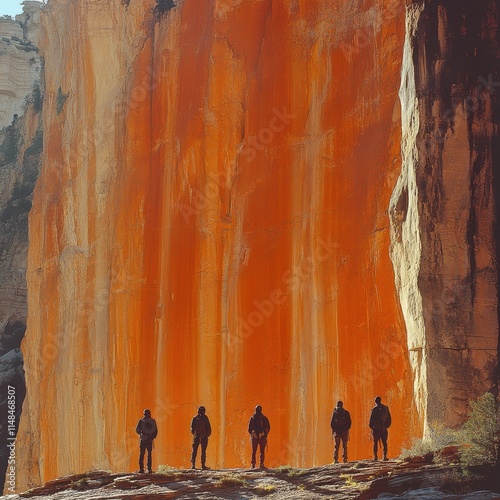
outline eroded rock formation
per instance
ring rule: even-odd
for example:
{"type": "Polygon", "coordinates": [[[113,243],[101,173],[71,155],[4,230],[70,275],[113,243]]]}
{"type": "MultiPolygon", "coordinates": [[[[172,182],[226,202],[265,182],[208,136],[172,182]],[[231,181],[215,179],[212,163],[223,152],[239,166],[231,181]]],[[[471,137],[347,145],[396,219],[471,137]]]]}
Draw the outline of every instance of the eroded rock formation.
{"type": "Polygon", "coordinates": [[[13,19],[7,16],[0,18],[0,129],[10,125],[15,114],[23,115],[26,98],[32,93],[34,83],[39,81],[40,77],[41,63],[37,49],[40,18],[40,2],[34,1],[25,1],[23,8],[24,12],[13,19]]]}
{"type": "Polygon", "coordinates": [[[26,274],[28,246],[28,214],[31,207],[32,192],[39,172],[43,139],[41,119],[42,96],[40,78],[41,62],[36,49],[38,12],[40,7],[39,2],[26,2],[24,13],[15,20],[4,18],[0,19],[0,442],[0,485],[4,480],[3,476],[10,451],[6,446],[9,426],[7,400],[9,385],[15,388],[15,428],[19,420],[25,391],[20,344],[26,328],[27,306],[26,274]]]}
{"type": "Polygon", "coordinates": [[[99,2],[51,0],[43,10],[41,46],[45,58],[44,161],[30,216],[30,244],[28,260],[29,318],[24,345],[28,393],[18,442],[19,487],[96,467],[117,470],[136,469],[137,442],[133,430],[143,407],[150,407],[160,426],[154,462],[180,466],[189,463],[189,422],[199,403],[205,405],[214,427],[209,449],[210,466],[248,466],[247,422],[255,404],[261,403],[272,424],[268,465],[288,464],[306,466],[331,462],[329,419],[336,399],[342,399],[353,416],[350,459],[371,455],[367,417],[377,393],[390,405],[394,418],[389,453],[395,453],[436,419],[454,425],[465,417],[465,400],[492,386],[498,335],[494,184],[495,92],[488,93],[471,115],[457,113],[488,64],[476,55],[496,39],[496,2],[484,2],[475,10],[460,1],[456,13],[447,2],[414,3],[406,20],[406,1],[374,0],[369,2],[245,0],[185,1],[161,14],[153,0],[107,0],[99,2]],[[475,68],[457,63],[481,59],[480,73],[470,80],[475,68]],[[444,132],[445,140],[425,142],[436,131],[444,132]]]}
{"type": "Polygon", "coordinates": [[[256,403],[262,404],[273,426],[268,464],[310,465],[332,461],[329,422],[335,399],[343,399],[355,418],[351,441],[351,459],[371,454],[367,418],[375,395],[380,393],[398,415],[390,435],[393,453],[419,429],[413,403],[412,381],[403,319],[398,304],[390,259],[387,207],[399,169],[400,134],[398,93],[405,26],[405,5],[393,0],[377,1],[363,6],[342,2],[183,2],[156,19],[151,1],[70,2],[51,0],[43,11],[41,47],[45,60],[46,89],[44,166],[37,187],[30,223],[29,284],[29,326],[24,346],[28,387],[37,387],[25,404],[19,448],[24,484],[96,466],[119,470],[135,468],[137,443],[133,431],[143,407],[150,406],[160,425],[155,462],[180,466],[189,460],[189,420],[202,402],[215,425],[208,455],[212,466],[248,465],[249,453],[246,425],[256,403]],[[53,416],[65,424],[54,438],[53,416]]]}
{"type": "Polygon", "coordinates": [[[468,402],[488,390],[497,390],[499,333],[498,316],[499,207],[498,136],[500,72],[498,44],[499,3],[487,0],[473,4],[463,1],[433,1],[413,4],[409,12],[401,91],[403,124],[403,171],[395,190],[391,204],[392,224],[392,257],[395,263],[398,287],[407,325],[410,355],[415,375],[415,390],[427,430],[436,425],[456,426],[463,422],[468,410],[468,402]]]}

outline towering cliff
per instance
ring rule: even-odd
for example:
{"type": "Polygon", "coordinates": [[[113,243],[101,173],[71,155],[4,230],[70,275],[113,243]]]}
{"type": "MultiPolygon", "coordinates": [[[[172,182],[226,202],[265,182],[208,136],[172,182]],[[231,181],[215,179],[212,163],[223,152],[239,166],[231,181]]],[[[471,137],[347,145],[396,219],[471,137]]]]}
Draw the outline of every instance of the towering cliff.
{"type": "Polygon", "coordinates": [[[499,269],[499,215],[498,146],[500,66],[499,2],[431,1],[424,3],[414,3],[409,10],[401,90],[403,126],[403,169],[391,201],[392,239],[391,254],[395,264],[398,288],[407,325],[410,356],[415,375],[415,391],[427,431],[435,424],[456,427],[466,417],[469,401],[488,390],[498,391],[499,305],[498,299],[499,269]]]}
{"type": "MultiPolygon", "coordinates": [[[[496,2],[484,2],[469,25],[446,16],[447,2],[414,3],[407,18],[402,0],[343,1],[337,0],[236,0],[178,1],[176,7],[162,11],[153,0],[109,0],[98,2],[51,0],[43,10],[41,45],[45,59],[44,158],[31,212],[28,266],[28,328],[24,343],[27,391],[18,441],[18,483],[20,488],[63,474],[99,467],[121,470],[137,467],[135,425],[144,407],[150,407],[160,426],[154,462],[178,466],[189,464],[189,422],[199,404],[204,404],[215,428],[209,446],[210,465],[231,467],[250,464],[246,425],[255,405],[261,404],[272,425],[268,465],[308,465],[331,462],[329,419],[336,399],[342,399],[353,416],[349,458],[371,456],[367,417],[377,393],[391,406],[390,454],[394,455],[436,417],[453,424],[465,415],[465,404],[455,419],[458,373],[465,366],[475,377],[463,400],[489,387],[495,359],[498,339],[496,244],[492,238],[496,207],[491,186],[494,147],[481,149],[489,175],[472,159],[454,168],[463,151],[477,154],[472,139],[492,145],[495,131],[492,108],[478,110],[477,121],[449,122],[447,142],[426,146],[428,130],[441,130],[435,103],[453,94],[465,74],[454,66],[473,38],[496,36],[496,2]],[[479,189],[490,186],[491,202],[483,207],[479,189]],[[463,301],[457,313],[452,298],[463,301]]],[[[452,111],[467,95],[457,93],[452,111]]]]}
{"type": "Polygon", "coordinates": [[[398,416],[390,436],[393,453],[419,428],[413,409],[412,376],[406,348],[406,331],[399,308],[388,249],[390,240],[387,207],[400,166],[400,134],[398,92],[405,26],[405,6],[391,0],[354,4],[342,2],[182,2],[162,15],[152,15],[153,2],[133,0],[91,3],[51,0],[43,11],[41,47],[45,60],[46,91],[44,167],[38,182],[30,221],[29,286],[29,324],[24,346],[28,390],[19,442],[21,484],[97,466],[118,469],[134,468],[137,443],[133,431],[143,407],[150,406],[160,428],[154,461],[178,466],[188,464],[190,440],[188,426],[198,404],[204,404],[215,426],[208,455],[212,466],[248,465],[250,451],[245,427],[256,403],[262,404],[273,425],[268,464],[309,465],[331,461],[329,422],[335,399],[344,399],[355,420],[351,443],[352,459],[370,455],[367,414],[379,392],[398,416]],[[61,424],[54,438],[55,415],[61,424]]]}
{"type": "Polygon", "coordinates": [[[0,485],[4,483],[4,473],[10,451],[6,446],[8,431],[15,432],[20,415],[25,390],[20,345],[26,328],[27,302],[26,274],[28,246],[28,214],[31,207],[32,192],[39,172],[43,139],[41,117],[42,97],[40,87],[41,61],[36,48],[40,5],[38,2],[26,2],[23,13],[14,19],[0,18],[0,443],[0,485]],[[16,401],[15,408],[8,408],[8,386],[14,387],[16,401]],[[14,420],[8,419],[10,409],[13,413],[14,420]]]}

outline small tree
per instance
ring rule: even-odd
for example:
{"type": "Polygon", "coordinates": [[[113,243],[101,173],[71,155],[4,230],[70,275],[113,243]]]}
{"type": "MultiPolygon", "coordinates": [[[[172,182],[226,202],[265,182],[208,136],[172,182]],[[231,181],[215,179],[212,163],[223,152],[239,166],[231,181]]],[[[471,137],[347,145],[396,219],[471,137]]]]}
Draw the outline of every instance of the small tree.
{"type": "Polygon", "coordinates": [[[462,462],[466,467],[481,466],[491,469],[500,469],[500,404],[493,394],[487,393],[471,403],[471,412],[469,418],[462,428],[462,440],[468,445],[463,448],[461,455],[462,462]]]}

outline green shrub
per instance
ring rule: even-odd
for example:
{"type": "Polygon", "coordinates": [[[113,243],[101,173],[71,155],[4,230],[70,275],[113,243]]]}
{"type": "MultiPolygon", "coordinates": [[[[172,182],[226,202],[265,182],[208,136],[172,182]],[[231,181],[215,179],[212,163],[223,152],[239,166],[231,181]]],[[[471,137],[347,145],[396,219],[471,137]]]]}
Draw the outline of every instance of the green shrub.
{"type": "Polygon", "coordinates": [[[82,478],[76,481],[72,480],[71,483],[70,488],[76,490],[85,490],[89,488],[89,482],[87,478],[82,478]]]}
{"type": "Polygon", "coordinates": [[[256,494],[260,496],[264,496],[272,494],[276,492],[277,490],[276,486],[271,484],[261,484],[257,486],[251,491],[256,494]]]}
{"type": "Polygon", "coordinates": [[[232,474],[226,474],[219,478],[216,484],[217,486],[226,487],[244,487],[248,486],[248,482],[242,477],[238,475],[232,474]]]}
{"type": "Polygon", "coordinates": [[[424,457],[427,455],[432,454],[432,458],[435,461],[439,461],[440,455],[440,451],[449,446],[457,445],[460,441],[459,434],[455,431],[444,427],[441,423],[433,422],[428,433],[428,437],[424,439],[414,439],[412,442],[412,446],[408,449],[402,449],[401,453],[399,458],[404,460],[413,457],[424,457]]]}
{"type": "Polygon", "coordinates": [[[174,467],[168,465],[160,464],[157,469],[157,473],[160,474],[171,477],[174,481],[182,476],[182,471],[174,467]]]}
{"type": "Polygon", "coordinates": [[[462,427],[461,436],[464,443],[461,453],[461,462],[466,467],[474,467],[478,466],[485,467],[490,469],[499,467],[500,463],[499,455],[500,451],[500,405],[498,399],[490,393],[486,393],[475,401],[471,403],[471,410],[469,418],[462,427]]]}
{"type": "Polygon", "coordinates": [[[20,135],[16,125],[18,119],[18,115],[14,115],[12,123],[5,128],[5,137],[3,142],[0,146],[0,153],[3,157],[0,161],[5,164],[14,163],[17,159],[19,149],[20,135]]]}
{"type": "Polygon", "coordinates": [[[26,104],[33,104],[34,113],[38,113],[42,110],[43,102],[43,94],[40,82],[36,81],[33,86],[32,93],[28,95],[25,99],[26,104]]]}

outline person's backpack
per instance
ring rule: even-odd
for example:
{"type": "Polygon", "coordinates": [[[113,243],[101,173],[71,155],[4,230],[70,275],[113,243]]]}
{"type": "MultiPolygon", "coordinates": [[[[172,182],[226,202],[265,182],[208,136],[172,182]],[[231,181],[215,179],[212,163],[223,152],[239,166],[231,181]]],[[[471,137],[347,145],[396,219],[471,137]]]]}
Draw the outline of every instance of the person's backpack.
{"type": "Polygon", "coordinates": [[[143,418],[141,422],[141,441],[151,441],[156,438],[157,434],[157,428],[155,420],[150,418],[143,418]]]}
{"type": "Polygon", "coordinates": [[[255,414],[252,419],[253,419],[253,432],[251,436],[260,438],[262,437],[266,437],[266,425],[269,426],[267,418],[261,414],[255,414]],[[254,435],[253,433],[255,433],[255,436],[254,435]]]}
{"type": "Polygon", "coordinates": [[[375,412],[376,410],[375,427],[379,429],[384,429],[388,428],[391,424],[391,423],[387,406],[383,405],[381,405],[376,407],[375,412]]]}
{"type": "Polygon", "coordinates": [[[194,435],[197,437],[203,438],[207,437],[208,431],[206,423],[204,416],[198,415],[194,417],[193,427],[194,435]]]}
{"type": "Polygon", "coordinates": [[[345,409],[341,408],[337,408],[334,412],[334,418],[336,426],[337,427],[346,427],[347,425],[347,417],[345,409]]]}

